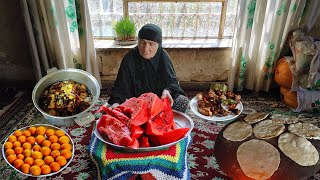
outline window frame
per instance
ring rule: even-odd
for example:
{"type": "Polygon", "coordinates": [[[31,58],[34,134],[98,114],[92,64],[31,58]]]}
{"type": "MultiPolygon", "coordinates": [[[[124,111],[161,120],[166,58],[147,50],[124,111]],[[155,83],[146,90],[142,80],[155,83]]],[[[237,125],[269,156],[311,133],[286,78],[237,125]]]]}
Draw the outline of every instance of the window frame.
{"type": "Polygon", "coordinates": [[[217,39],[221,39],[225,38],[223,37],[225,22],[226,18],[227,6],[227,0],[156,0],[158,1],[152,0],[123,0],[123,13],[124,17],[129,17],[129,2],[152,2],[156,3],[161,2],[220,2],[222,6],[220,17],[220,19],[219,30],[217,39]]]}

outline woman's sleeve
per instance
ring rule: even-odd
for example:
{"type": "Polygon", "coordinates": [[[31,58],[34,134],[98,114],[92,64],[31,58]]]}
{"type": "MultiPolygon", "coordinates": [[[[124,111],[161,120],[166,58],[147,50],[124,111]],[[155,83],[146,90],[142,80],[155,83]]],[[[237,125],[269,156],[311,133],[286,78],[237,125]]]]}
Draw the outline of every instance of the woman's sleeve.
{"type": "Polygon", "coordinates": [[[130,92],[131,88],[130,65],[129,67],[127,56],[125,56],[122,61],[119,69],[117,77],[111,90],[112,90],[110,98],[108,101],[109,104],[118,103],[120,104],[124,102],[127,98],[132,97],[131,90],[130,92]]]}

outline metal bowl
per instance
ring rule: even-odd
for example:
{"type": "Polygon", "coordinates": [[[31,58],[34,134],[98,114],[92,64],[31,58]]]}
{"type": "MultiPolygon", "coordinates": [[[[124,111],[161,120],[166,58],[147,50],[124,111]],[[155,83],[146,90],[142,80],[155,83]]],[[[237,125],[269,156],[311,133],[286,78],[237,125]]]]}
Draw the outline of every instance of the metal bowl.
{"type": "Polygon", "coordinates": [[[97,102],[100,95],[100,86],[97,80],[92,75],[85,71],[78,69],[69,68],[65,69],[57,70],[44,76],[36,85],[33,90],[32,95],[32,100],[34,105],[51,124],[58,126],[70,126],[75,125],[75,118],[82,119],[86,118],[93,115],[89,111],[97,102]],[[66,80],[72,80],[81,83],[85,84],[89,90],[92,94],[92,103],[87,109],[82,112],[72,116],[60,117],[51,115],[46,112],[39,107],[39,99],[41,95],[47,87],[59,81],[63,81],[66,80]]]}
{"type": "MultiPolygon", "coordinates": [[[[129,152],[139,152],[152,151],[164,149],[176,144],[186,137],[190,134],[194,126],[194,124],[191,118],[187,115],[183,113],[177,111],[173,111],[174,115],[174,120],[178,128],[189,128],[189,130],[185,135],[185,136],[178,140],[174,142],[167,144],[159,146],[150,147],[146,147],[142,148],[134,149],[127,147],[115,144],[107,137],[101,135],[96,127],[95,128],[94,132],[98,139],[99,139],[105,143],[110,145],[117,149],[129,152]]],[[[96,126],[98,125],[99,119],[96,123],[96,126]]]]}
{"type": "MultiPolygon", "coordinates": [[[[72,161],[74,157],[75,148],[74,143],[70,135],[62,129],[58,128],[58,127],[46,124],[36,124],[35,125],[27,126],[19,129],[19,130],[23,131],[31,127],[36,127],[43,126],[47,128],[48,129],[60,130],[64,132],[66,136],[70,139],[70,142],[72,146],[72,155],[71,157],[67,162],[59,171],[50,173],[45,175],[43,175],[35,176],[30,173],[31,174],[26,174],[24,173],[20,170],[14,167],[13,165],[9,163],[5,154],[5,150],[4,146],[7,141],[8,141],[8,136],[6,139],[3,144],[2,149],[2,153],[3,157],[7,163],[11,167],[20,173],[21,173],[27,176],[35,177],[39,178],[42,177],[51,176],[60,172],[64,170],[72,161]]],[[[9,135],[9,136],[13,134],[13,133],[9,135]]]]}

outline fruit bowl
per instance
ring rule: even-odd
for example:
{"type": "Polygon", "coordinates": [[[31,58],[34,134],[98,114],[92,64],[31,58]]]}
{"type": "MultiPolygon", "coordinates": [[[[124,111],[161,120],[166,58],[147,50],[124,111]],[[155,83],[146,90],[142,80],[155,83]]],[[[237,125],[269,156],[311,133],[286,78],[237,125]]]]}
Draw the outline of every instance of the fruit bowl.
{"type": "Polygon", "coordinates": [[[36,124],[30,126],[24,127],[15,131],[7,137],[2,147],[2,153],[3,157],[10,167],[23,174],[27,176],[34,177],[42,177],[51,176],[60,172],[64,170],[71,162],[74,156],[74,143],[69,134],[68,134],[63,130],[55,126],[44,124],[36,124]],[[33,168],[31,167],[36,166],[33,168]]]}
{"type": "MultiPolygon", "coordinates": [[[[94,132],[98,139],[105,143],[110,145],[115,148],[121,150],[128,152],[140,152],[153,151],[162,149],[167,148],[171,146],[176,144],[186,137],[189,136],[194,126],[194,124],[191,118],[187,115],[183,113],[173,110],[174,116],[174,120],[177,128],[189,128],[188,132],[185,135],[185,136],[174,142],[158,146],[148,147],[146,147],[134,149],[127,147],[115,144],[106,136],[100,134],[96,126],[94,132]]],[[[99,121],[100,120],[97,120],[96,125],[97,125],[99,121]]]]}

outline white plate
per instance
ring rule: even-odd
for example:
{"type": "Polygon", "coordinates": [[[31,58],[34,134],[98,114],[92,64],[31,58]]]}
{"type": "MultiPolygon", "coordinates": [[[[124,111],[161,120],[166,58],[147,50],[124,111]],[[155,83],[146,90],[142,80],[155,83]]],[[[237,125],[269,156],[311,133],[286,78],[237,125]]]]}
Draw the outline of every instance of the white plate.
{"type": "MultiPolygon", "coordinates": [[[[67,160],[67,162],[60,170],[56,172],[52,172],[48,174],[43,174],[36,176],[32,175],[31,173],[27,174],[24,173],[20,170],[16,168],[11,164],[9,162],[5,154],[4,146],[7,141],[8,141],[8,137],[14,133],[13,131],[6,139],[2,147],[2,151],[3,157],[7,163],[9,165],[14,169],[19,172],[27,176],[35,177],[38,178],[50,176],[54,175],[61,172],[62,171],[71,163],[74,157],[75,147],[74,148],[74,143],[71,137],[67,132],[62,129],[52,125],[46,124],[34,124],[36,125],[31,125],[18,129],[22,131],[30,128],[31,127],[36,127],[43,126],[47,128],[48,129],[60,130],[64,132],[66,136],[70,139],[70,143],[72,146],[72,154],[71,158],[67,160]]],[[[14,131],[16,131],[15,129],[14,131]]]]}
{"type": "MultiPolygon", "coordinates": [[[[176,124],[177,128],[189,128],[188,132],[186,133],[184,137],[174,142],[168,144],[162,145],[161,146],[149,147],[134,149],[119,145],[114,144],[107,136],[102,136],[99,132],[95,126],[95,128],[94,132],[98,139],[102,140],[101,141],[110,145],[117,149],[130,152],[141,152],[158,150],[162,149],[167,148],[179,142],[190,134],[194,126],[194,124],[191,118],[187,115],[183,113],[177,111],[173,111],[174,115],[174,120],[176,124]]],[[[96,121],[96,127],[98,123],[100,119],[96,121]]]]}
{"type": "Polygon", "coordinates": [[[193,113],[199,117],[207,120],[214,121],[227,121],[232,120],[236,118],[241,114],[243,110],[243,106],[241,102],[240,100],[240,103],[235,107],[240,110],[240,113],[238,115],[232,114],[225,116],[220,117],[216,116],[206,116],[198,112],[197,103],[198,105],[197,100],[195,96],[191,101],[190,104],[190,108],[193,113]]]}

